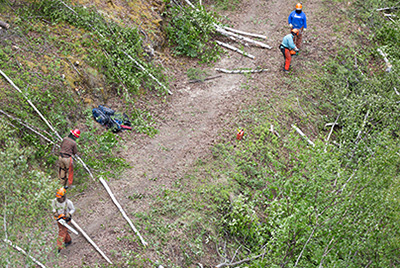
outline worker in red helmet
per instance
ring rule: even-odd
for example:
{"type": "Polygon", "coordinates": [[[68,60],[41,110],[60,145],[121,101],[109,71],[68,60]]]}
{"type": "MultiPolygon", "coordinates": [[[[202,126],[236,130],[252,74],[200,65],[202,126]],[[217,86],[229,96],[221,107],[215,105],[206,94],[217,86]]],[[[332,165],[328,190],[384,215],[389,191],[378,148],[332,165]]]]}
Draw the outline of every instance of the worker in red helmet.
{"type": "Polygon", "coordinates": [[[285,72],[289,72],[289,70],[291,62],[292,55],[295,55],[298,51],[298,49],[294,43],[293,39],[299,34],[299,30],[297,29],[292,29],[290,34],[286,35],[283,39],[282,42],[279,47],[284,57],[285,62],[284,63],[283,71],[285,72]]]}
{"type": "Polygon", "coordinates": [[[307,19],[305,14],[302,10],[302,5],[301,3],[297,3],[294,10],[291,12],[288,18],[289,27],[292,29],[296,29],[299,30],[299,35],[295,36],[294,41],[297,48],[299,49],[301,48],[302,38],[303,32],[305,32],[307,28],[307,19]]]}
{"type": "Polygon", "coordinates": [[[52,200],[52,209],[53,215],[57,222],[59,229],[57,244],[58,253],[65,247],[71,244],[72,240],[68,232],[68,228],[61,224],[59,220],[62,219],[68,224],[72,217],[72,215],[75,211],[75,208],[72,202],[66,198],[66,191],[64,187],[58,189],[56,194],[56,198],[52,200]]]}
{"type": "Polygon", "coordinates": [[[59,159],[59,178],[63,187],[68,188],[68,186],[72,185],[73,181],[73,161],[72,156],[77,154],[77,147],[76,140],[80,135],[80,129],[73,129],[68,136],[64,138],[61,144],[60,154],[59,159]]]}

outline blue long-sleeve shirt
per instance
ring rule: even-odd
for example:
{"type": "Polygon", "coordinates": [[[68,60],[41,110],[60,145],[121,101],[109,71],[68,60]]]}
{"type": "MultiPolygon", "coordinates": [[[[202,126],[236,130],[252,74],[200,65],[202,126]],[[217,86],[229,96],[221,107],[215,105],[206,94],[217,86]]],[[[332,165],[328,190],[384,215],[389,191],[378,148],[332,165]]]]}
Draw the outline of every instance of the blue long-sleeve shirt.
{"type": "Polygon", "coordinates": [[[283,46],[289,49],[296,49],[296,47],[293,40],[293,36],[291,33],[287,35],[283,38],[282,45],[283,46]]]}
{"type": "Polygon", "coordinates": [[[288,18],[288,23],[293,25],[293,28],[296,29],[301,29],[302,27],[307,28],[306,17],[305,13],[303,11],[299,14],[296,13],[296,10],[295,10],[291,12],[288,18]]]}

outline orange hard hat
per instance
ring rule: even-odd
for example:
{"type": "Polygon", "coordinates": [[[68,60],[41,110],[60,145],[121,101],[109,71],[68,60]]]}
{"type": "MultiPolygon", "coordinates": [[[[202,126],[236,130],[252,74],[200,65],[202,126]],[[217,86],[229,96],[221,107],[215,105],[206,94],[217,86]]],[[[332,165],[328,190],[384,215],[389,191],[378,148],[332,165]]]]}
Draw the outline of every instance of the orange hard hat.
{"type": "Polygon", "coordinates": [[[297,3],[295,7],[297,11],[298,10],[302,10],[302,4],[301,3],[297,3]]]}
{"type": "Polygon", "coordinates": [[[64,187],[62,187],[59,189],[58,190],[56,194],[57,199],[58,198],[62,198],[64,195],[65,197],[66,191],[64,187]]]}
{"type": "Polygon", "coordinates": [[[70,131],[76,138],[79,138],[80,134],[80,130],[79,129],[75,129],[70,131]]]}
{"type": "Polygon", "coordinates": [[[297,29],[293,29],[292,28],[291,33],[297,36],[299,35],[299,30],[297,29]]]}

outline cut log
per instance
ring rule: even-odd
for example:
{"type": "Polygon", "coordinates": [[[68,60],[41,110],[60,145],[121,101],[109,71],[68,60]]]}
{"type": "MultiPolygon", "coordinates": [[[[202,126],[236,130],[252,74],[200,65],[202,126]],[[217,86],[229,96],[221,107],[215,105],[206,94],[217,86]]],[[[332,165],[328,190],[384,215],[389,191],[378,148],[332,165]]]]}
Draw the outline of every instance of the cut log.
{"type": "Polygon", "coordinates": [[[1,21],[0,22],[0,27],[2,27],[8,29],[9,29],[10,25],[8,23],[1,21]]]}
{"type": "Polygon", "coordinates": [[[296,131],[298,133],[311,145],[314,147],[315,145],[301,130],[297,127],[293,125],[291,125],[296,131]]]}
{"type": "Polygon", "coordinates": [[[253,40],[247,37],[242,36],[234,33],[229,32],[220,27],[221,26],[215,25],[216,27],[216,31],[221,34],[227,36],[232,36],[236,38],[247,42],[250,44],[256,45],[256,46],[269,49],[272,49],[272,47],[261,42],[253,40]]]}
{"type": "Polygon", "coordinates": [[[101,255],[109,264],[113,264],[108,258],[100,249],[93,241],[80,227],[73,219],[71,219],[71,223],[85,238],[101,255]]]}
{"type": "Polygon", "coordinates": [[[220,72],[232,74],[236,74],[253,73],[258,73],[266,71],[268,71],[268,69],[263,69],[247,70],[228,70],[220,68],[216,68],[215,70],[220,72]]]}
{"type": "Polygon", "coordinates": [[[387,58],[387,56],[379,47],[377,50],[379,53],[383,58],[386,64],[387,70],[386,68],[386,72],[391,72],[391,70],[392,66],[387,58]]]}
{"type": "Polygon", "coordinates": [[[238,43],[240,43],[244,45],[245,47],[249,47],[249,44],[246,42],[240,39],[238,39],[232,36],[228,36],[228,38],[238,43]]]}
{"type": "Polygon", "coordinates": [[[267,37],[263,35],[250,33],[238,30],[228,27],[224,26],[223,28],[226,30],[239,34],[249,36],[258,38],[263,39],[267,39],[267,37]]]}
{"type": "Polygon", "coordinates": [[[252,59],[256,59],[254,58],[256,57],[243,51],[237,48],[226,43],[221,42],[217,40],[216,39],[216,43],[221,46],[225,47],[232,50],[236,52],[252,59]]]}
{"type": "Polygon", "coordinates": [[[145,242],[143,238],[135,227],[130,219],[122,208],[118,201],[117,201],[115,197],[111,191],[108,185],[102,177],[99,178],[99,179],[102,184],[109,194],[112,199],[114,203],[120,211],[123,216],[140,239],[143,245],[145,246],[149,245],[145,242]]]}
{"type": "Polygon", "coordinates": [[[18,246],[14,244],[9,240],[8,239],[4,239],[4,242],[8,244],[14,248],[16,250],[20,252],[26,256],[27,256],[39,266],[43,268],[47,268],[44,265],[35,258],[30,255],[24,250],[18,246]]]}

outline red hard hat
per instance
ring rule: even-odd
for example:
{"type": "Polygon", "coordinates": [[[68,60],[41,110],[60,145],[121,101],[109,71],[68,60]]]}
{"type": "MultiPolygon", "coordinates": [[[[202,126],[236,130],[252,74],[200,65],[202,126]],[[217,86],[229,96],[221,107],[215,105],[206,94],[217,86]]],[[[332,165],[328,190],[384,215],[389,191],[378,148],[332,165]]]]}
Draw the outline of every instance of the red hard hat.
{"type": "Polygon", "coordinates": [[[75,129],[70,131],[76,138],[79,138],[80,134],[80,130],[79,129],[75,129]]]}

